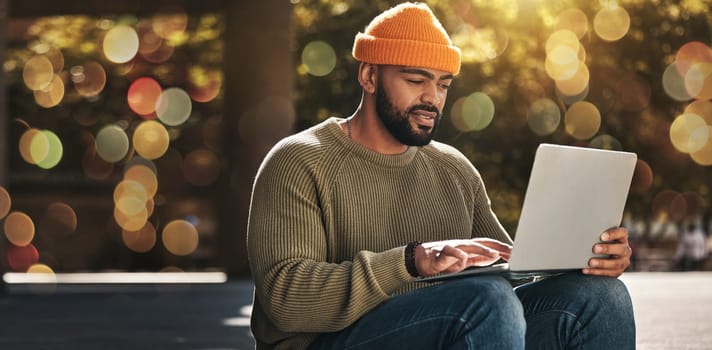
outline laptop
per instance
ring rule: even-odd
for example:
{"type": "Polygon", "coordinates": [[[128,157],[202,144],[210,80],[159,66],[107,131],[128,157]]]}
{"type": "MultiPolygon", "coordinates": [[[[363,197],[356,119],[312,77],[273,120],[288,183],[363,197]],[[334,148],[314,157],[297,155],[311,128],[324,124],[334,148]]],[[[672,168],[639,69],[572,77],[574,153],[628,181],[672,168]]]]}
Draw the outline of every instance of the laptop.
{"type": "Polygon", "coordinates": [[[472,267],[459,272],[419,278],[422,282],[433,282],[486,273],[505,274],[512,278],[520,278],[588,267],[589,259],[596,256],[592,251],[593,245],[600,242],[600,235],[606,230],[620,225],[637,158],[635,153],[541,143],[537,148],[514,240],[512,253],[508,262],[484,267],[472,267]]]}

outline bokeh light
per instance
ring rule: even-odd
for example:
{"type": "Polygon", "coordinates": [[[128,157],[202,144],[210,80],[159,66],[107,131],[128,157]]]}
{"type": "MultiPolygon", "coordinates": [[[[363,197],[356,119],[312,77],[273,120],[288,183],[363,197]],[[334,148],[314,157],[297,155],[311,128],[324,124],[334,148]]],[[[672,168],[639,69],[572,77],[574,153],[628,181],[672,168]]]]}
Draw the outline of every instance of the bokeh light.
{"type": "Polygon", "coordinates": [[[25,84],[29,89],[34,91],[43,89],[50,85],[54,77],[54,69],[51,61],[45,55],[37,55],[29,59],[25,64],[23,68],[23,80],[25,84]]]}
{"type": "Polygon", "coordinates": [[[55,292],[56,290],[57,277],[53,269],[49,266],[45,264],[39,263],[35,263],[28,267],[26,271],[27,274],[32,274],[33,279],[41,281],[41,283],[32,283],[28,286],[29,290],[35,293],[40,294],[49,294],[55,292]]]}
{"type": "Polygon", "coordinates": [[[712,63],[702,62],[691,65],[684,77],[686,90],[695,98],[700,99],[708,99],[712,98],[712,63]]]}
{"type": "Polygon", "coordinates": [[[613,0],[609,5],[603,8],[596,13],[593,23],[594,32],[602,39],[606,41],[615,41],[620,39],[627,34],[630,28],[630,16],[624,8],[619,6],[613,0]]]}
{"type": "Polygon", "coordinates": [[[128,137],[123,129],[116,125],[108,125],[99,131],[96,136],[95,146],[97,154],[103,159],[108,162],[113,163],[120,161],[125,157],[129,149],[129,141],[128,137]]]}
{"type": "Polygon", "coordinates": [[[109,30],[106,34],[103,41],[103,50],[104,54],[109,61],[116,63],[124,63],[130,61],[135,56],[138,51],[139,43],[139,39],[135,29],[125,25],[117,25],[109,30]]]}
{"type": "Polygon", "coordinates": [[[598,132],[601,124],[601,116],[596,106],[589,102],[585,101],[581,101],[570,106],[566,112],[565,117],[565,128],[568,133],[575,138],[580,140],[589,139],[598,132]]]}
{"type": "Polygon", "coordinates": [[[574,53],[578,53],[580,44],[578,38],[576,34],[570,30],[563,29],[555,32],[550,35],[547,40],[545,46],[545,51],[547,55],[551,55],[554,50],[560,46],[569,47],[574,53]]]}
{"type": "Polygon", "coordinates": [[[712,126],[707,126],[707,136],[708,134],[707,142],[703,146],[696,150],[691,152],[690,155],[694,162],[700,165],[707,166],[712,165],[712,126]]]}
{"type": "Polygon", "coordinates": [[[158,182],[155,170],[153,170],[147,166],[142,164],[134,164],[127,168],[124,174],[124,180],[133,181],[140,184],[144,189],[147,195],[147,198],[153,198],[157,192],[158,186],[158,182]]]}
{"type": "Polygon", "coordinates": [[[157,236],[156,231],[152,223],[146,222],[144,226],[138,231],[134,231],[122,230],[122,240],[126,247],[134,252],[143,253],[150,251],[155,245],[157,241],[157,236]]]}
{"type": "Polygon", "coordinates": [[[176,126],[182,124],[187,121],[191,114],[192,110],[192,103],[189,95],[182,88],[172,87],[163,91],[160,95],[156,103],[156,113],[161,122],[169,126],[176,126]]]}
{"type": "Polygon", "coordinates": [[[45,136],[48,142],[48,146],[46,156],[42,159],[38,159],[37,166],[43,169],[50,169],[54,167],[61,161],[63,154],[63,147],[61,141],[57,135],[53,132],[49,130],[42,130],[42,132],[45,136]]]}
{"type": "Polygon", "coordinates": [[[157,49],[149,52],[141,52],[141,56],[147,61],[156,64],[164,63],[168,61],[172,57],[175,52],[175,47],[169,43],[165,40],[161,40],[157,49]]]}
{"type": "Polygon", "coordinates": [[[708,125],[712,126],[712,101],[706,100],[696,100],[689,104],[684,108],[684,113],[691,114],[695,114],[703,118],[708,125]]]}
{"type": "Polygon", "coordinates": [[[206,103],[212,101],[220,94],[224,78],[222,72],[215,70],[208,71],[199,67],[192,67],[189,71],[189,80],[190,82],[189,93],[192,99],[197,102],[206,103]]]}
{"type": "Polygon", "coordinates": [[[696,114],[685,113],[675,118],[670,128],[670,139],[674,147],[680,152],[687,153],[695,152],[703,148],[709,139],[709,129],[704,119],[696,114]]]}
{"type": "Polygon", "coordinates": [[[69,235],[75,232],[77,228],[77,216],[73,208],[67,204],[62,202],[54,202],[49,204],[43,216],[39,222],[39,232],[43,235],[59,236],[60,237],[69,235]]]}
{"type": "Polygon", "coordinates": [[[174,255],[183,256],[188,255],[194,252],[198,246],[199,240],[197,229],[189,222],[185,220],[173,220],[164,227],[162,234],[162,241],[165,248],[174,255]]]}
{"type": "Polygon", "coordinates": [[[48,58],[52,64],[54,73],[62,71],[64,64],[65,59],[63,54],[58,48],[43,41],[39,41],[33,43],[28,46],[34,53],[38,55],[42,55],[48,58]]]}
{"type": "Polygon", "coordinates": [[[25,271],[28,273],[33,273],[50,274],[54,274],[54,272],[52,268],[45,264],[41,264],[37,263],[32,265],[25,271]]]}
{"type": "Polygon", "coordinates": [[[169,134],[165,127],[159,122],[152,120],[148,120],[141,122],[134,132],[133,139],[133,144],[137,153],[144,158],[151,160],[161,157],[167,150],[169,146],[169,134]]]}
{"type": "Polygon", "coordinates": [[[663,73],[662,77],[663,87],[667,95],[678,101],[687,101],[693,98],[693,96],[687,89],[685,78],[681,71],[687,71],[686,67],[690,64],[682,61],[676,61],[667,66],[663,73]]]}
{"type": "Polygon", "coordinates": [[[113,199],[117,209],[128,216],[135,215],[146,209],[146,203],[149,197],[148,193],[141,183],[131,180],[123,180],[118,183],[113,192],[113,199]]]}
{"type": "Polygon", "coordinates": [[[94,61],[90,61],[78,66],[73,66],[70,70],[71,79],[77,92],[81,95],[87,97],[92,97],[97,95],[104,90],[106,82],[106,73],[102,65],[94,61]]]}
{"type": "Polygon", "coordinates": [[[154,15],[151,22],[153,31],[158,36],[165,39],[174,39],[184,33],[187,27],[188,17],[186,13],[179,13],[163,13],[154,15]]]}
{"type": "Polygon", "coordinates": [[[631,191],[635,193],[644,193],[648,191],[651,187],[654,179],[652,169],[650,165],[644,160],[638,159],[636,163],[632,180],[631,185],[631,191]]]}
{"type": "Polygon", "coordinates": [[[458,120],[459,126],[458,128],[464,131],[477,131],[485,129],[492,122],[495,111],[495,107],[493,102],[487,94],[480,92],[475,92],[465,97],[461,104],[461,119],[458,120]]]}
{"type": "Polygon", "coordinates": [[[556,89],[556,95],[565,105],[569,106],[577,102],[585,100],[588,96],[590,90],[590,86],[586,85],[585,89],[580,93],[576,95],[567,95],[556,89]]]}
{"type": "Polygon", "coordinates": [[[652,201],[652,213],[665,213],[673,220],[679,220],[683,218],[687,210],[687,204],[684,196],[680,193],[673,190],[662,190],[655,195],[652,201]]]}
{"type": "Polygon", "coordinates": [[[137,213],[133,215],[128,215],[124,213],[117,207],[115,207],[114,212],[114,218],[117,224],[123,229],[129,231],[137,231],[141,229],[146,223],[148,219],[148,210],[145,208],[137,213]]]}
{"type": "Polygon", "coordinates": [[[9,242],[17,246],[22,247],[26,246],[31,243],[35,235],[35,227],[31,218],[26,213],[15,211],[6,216],[3,227],[4,229],[5,235],[9,242]]]}
{"type": "Polygon", "coordinates": [[[605,135],[599,135],[590,140],[589,147],[594,148],[611,150],[618,151],[623,151],[623,147],[620,141],[616,138],[611,135],[603,134],[605,135]]]}
{"type": "Polygon", "coordinates": [[[706,44],[700,41],[691,41],[682,45],[677,51],[675,55],[675,61],[701,62],[712,62],[712,49],[706,44]]]}
{"type": "Polygon", "coordinates": [[[566,45],[558,45],[552,49],[551,53],[548,54],[545,61],[545,70],[550,77],[555,80],[566,80],[571,79],[575,76],[579,69],[579,67],[582,63],[578,59],[577,51],[566,45]]]}
{"type": "Polygon", "coordinates": [[[577,67],[576,71],[574,73],[570,78],[564,79],[555,80],[555,84],[558,91],[562,94],[566,96],[575,96],[580,94],[586,90],[589,84],[590,74],[588,68],[585,64],[581,63],[577,67]]]}
{"type": "Polygon", "coordinates": [[[35,102],[39,105],[45,108],[49,108],[57,106],[61,102],[64,97],[65,91],[65,87],[64,82],[62,78],[59,74],[55,74],[53,78],[50,83],[45,87],[41,89],[33,91],[35,102]]]}
{"type": "Polygon", "coordinates": [[[144,118],[148,118],[153,119],[156,108],[156,104],[162,92],[162,89],[160,85],[155,79],[148,77],[143,77],[135,80],[129,87],[127,95],[128,104],[132,111],[144,118]]]}
{"type": "Polygon", "coordinates": [[[6,247],[7,262],[12,271],[19,272],[26,272],[29,268],[31,266],[37,263],[39,259],[39,252],[33,244],[29,244],[25,246],[16,246],[12,244],[6,247]]]}
{"type": "Polygon", "coordinates": [[[12,205],[12,201],[10,196],[7,190],[2,186],[0,186],[0,219],[2,219],[8,214],[10,210],[12,205]]]}
{"type": "Polygon", "coordinates": [[[82,158],[82,167],[85,175],[92,180],[105,180],[112,174],[114,167],[114,163],[105,161],[97,152],[95,142],[94,144],[92,136],[92,142],[86,149],[82,158]]]}
{"type": "Polygon", "coordinates": [[[583,38],[588,31],[588,19],[584,12],[577,8],[570,8],[561,12],[557,17],[555,28],[557,30],[568,30],[574,33],[577,37],[579,39],[583,38]]]}
{"type": "Polygon", "coordinates": [[[211,151],[203,149],[199,149],[189,153],[184,160],[184,165],[183,169],[186,180],[193,185],[198,186],[206,186],[211,184],[218,178],[220,171],[220,163],[216,154],[211,151]]]}
{"type": "Polygon", "coordinates": [[[527,122],[530,129],[538,135],[543,136],[552,134],[559,126],[561,119],[561,112],[558,105],[550,99],[546,98],[542,98],[533,102],[527,112],[527,122]]]}
{"type": "Polygon", "coordinates": [[[305,46],[302,52],[302,64],[306,67],[306,71],[310,74],[316,76],[325,76],[332,72],[336,65],[336,55],[334,50],[331,45],[323,41],[312,41],[305,46]]]}
{"type": "Polygon", "coordinates": [[[50,144],[47,134],[37,129],[31,128],[23,133],[20,139],[19,146],[20,154],[24,161],[30,164],[36,164],[46,158],[49,152],[50,144]]]}

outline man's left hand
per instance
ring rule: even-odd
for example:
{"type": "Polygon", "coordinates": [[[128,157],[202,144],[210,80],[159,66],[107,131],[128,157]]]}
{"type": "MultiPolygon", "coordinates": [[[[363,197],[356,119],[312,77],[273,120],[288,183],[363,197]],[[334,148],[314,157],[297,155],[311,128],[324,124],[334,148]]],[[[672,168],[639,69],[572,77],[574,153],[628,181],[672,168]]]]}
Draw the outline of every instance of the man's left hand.
{"type": "Polygon", "coordinates": [[[589,268],[582,269],[584,274],[597,275],[615,277],[619,277],[630,264],[630,258],[632,254],[628,239],[628,230],[622,227],[619,227],[608,230],[601,235],[601,243],[594,244],[593,251],[596,254],[609,255],[609,258],[593,258],[589,260],[589,268]]]}

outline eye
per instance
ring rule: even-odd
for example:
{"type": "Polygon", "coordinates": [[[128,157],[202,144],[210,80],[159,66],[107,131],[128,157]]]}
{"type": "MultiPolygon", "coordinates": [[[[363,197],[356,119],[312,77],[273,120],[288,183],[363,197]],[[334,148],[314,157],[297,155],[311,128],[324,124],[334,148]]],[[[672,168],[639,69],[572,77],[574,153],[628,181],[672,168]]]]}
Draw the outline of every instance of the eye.
{"type": "Polygon", "coordinates": [[[450,88],[450,84],[439,84],[440,88],[445,89],[443,90],[448,90],[450,88]]]}
{"type": "Polygon", "coordinates": [[[415,85],[419,85],[423,84],[423,81],[422,80],[408,79],[406,80],[411,84],[415,85]]]}

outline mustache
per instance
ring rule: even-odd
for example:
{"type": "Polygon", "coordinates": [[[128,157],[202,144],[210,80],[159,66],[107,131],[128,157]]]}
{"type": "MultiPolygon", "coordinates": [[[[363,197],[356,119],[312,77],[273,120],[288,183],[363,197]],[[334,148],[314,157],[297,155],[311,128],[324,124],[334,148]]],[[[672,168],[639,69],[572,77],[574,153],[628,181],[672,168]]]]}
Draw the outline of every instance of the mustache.
{"type": "Polygon", "coordinates": [[[441,114],[440,110],[435,106],[426,104],[419,104],[410,107],[407,112],[410,113],[410,112],[414,112],[420,110],[436,113],[438,118],[442,115],[441,114]]]}

